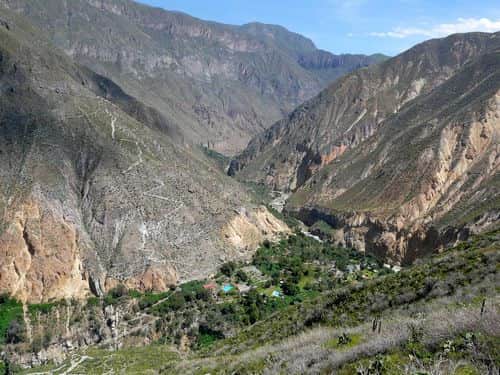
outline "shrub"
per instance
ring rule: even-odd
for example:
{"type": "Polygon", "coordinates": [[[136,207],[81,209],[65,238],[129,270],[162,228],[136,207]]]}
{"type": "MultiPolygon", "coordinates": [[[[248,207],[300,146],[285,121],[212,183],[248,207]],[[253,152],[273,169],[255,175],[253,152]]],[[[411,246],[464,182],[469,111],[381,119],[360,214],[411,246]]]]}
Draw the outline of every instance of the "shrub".
{"type": "Polygon", "coordinates": [[[21,321],[23,316],[22,304],[6,295],[0,295],[0,345],[5,341],[8,328],[9,328],[12,321],[17,319],[17,320],[21,321]]]}
{"type": "Polygon", "coordinates": [[[198,345],[201,347],[205,347],[209,346],[215,342],[216,341],[224,338],[224,335],[219,331],[211,329],[207,324],[201,324],[199,328],[198,345]]]}
{"type": "Polygon", "coordinates": [[[25,341],[26,335],[26,330],[23,318],[16,318],[10,322],[9,326],[6,333],[6,342],[10,344],[17,344],[25,341]]]}
{"type": "Polygon", "coordinates": [[[163,314],[172,311],[178,310],[184,307],[186,303],[186,301],[183,293],[176,292],[163,302],[156,306],[154,306],[152,311],[159,314],[163,314]]]}
{"type": "Polygon", "coordinates": [[[294,283],[290,281],[287,281],[283,283],[282,287],[283,293],[289,296],[294,296],[298,294],[299,292],[299,287],[294,283]]]}
{"type": "Polygon", "coordinates": [[[125,285],[121,284],[118,284],[117,286],[110,291],[110,295],[114,298],[120,298],[128,295],[128,290],[125,285]]]}
{"type": "Polygon", "coordinates": [[[222,274],[223,274],[228,277],[231,277],[234,273],[236,268],[236,264],[233,262],[227,262],[222,265],[220,270],[222,274]]]}
{"type": "Polygon", "coordinates": [[[87,299],[87,307],[94,307],[99,305],[99,298],[95,297],[91,297],[87,299]]]}
{"type": "Polygon", "coordinates": [[[236,272],[236,277],[239,282],[247,282],[249,278],[248,279],[248,275],[241,269],[236,272]]]}
{"type": "Polygon", "coordinates": [[[39,304],[32,304],[28,306],[28,309],[31,315],[33,316],[38,313],[43,314],[45,315],[50,313],[54,307],[55,307],[59,304],[57,303],[43,303],[39,304]]]}

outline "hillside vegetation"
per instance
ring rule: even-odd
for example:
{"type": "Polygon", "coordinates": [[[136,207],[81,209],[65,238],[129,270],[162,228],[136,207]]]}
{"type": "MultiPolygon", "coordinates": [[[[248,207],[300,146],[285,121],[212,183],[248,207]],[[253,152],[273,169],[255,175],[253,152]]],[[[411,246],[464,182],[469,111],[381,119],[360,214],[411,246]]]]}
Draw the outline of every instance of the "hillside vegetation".
{"type": "MultiPolygon", "coordinates": [[[[438,255],[424,259],[396,273],[380,267],[375,259],[351,256],[347,250],[341,251],[298,234],[276,245],[264,244],[253,259],[253,265],[271,278],[267,282],[245,280],[256,288],[247,294],[221,292],[217,299],[200,286],[204,284],[189,283],[172,292],[157,296],[118,292],[100,303],[117,306],[137,302],[136,315],[149,314],[157,317],[154,324],[134,333],[140,337],[157,337],[149,346],[108,351],[104,343],[91,349],[76,352],[71,359],[60,365],[44,366],[45,370],[57,368],[56,373],[62,373],[75,364],[74,371],[88,371],[93,368],[98,374],[110,371],[165,373],[250,373],[255,374],[285,371],[291,373],[393,374],[420,372],[424,373],[481,374],[499,368],[499,309],[497,292],[500,236],[498,231],[473,238],[438,255]],[[323,266],[335,263],[343,270],[350,264],[360,264],[359,270],[342,276],[322,272],[323,266]],[[281,287],[284,292],[282,298],[272,298],[268,291],[281,287]],[[285,276],[286,288],[279,280],[285,276]],[[175,295],[178,302],[171,302],[175,295]]],[[[221,284],[242,283],[243,273],[249,264],[223,266],[213,282],[221,284]]],[[[37,314],[51,314],[38,308],[37,314]]],[[[25,373],[41,372],[38,368],[25,373]]]]}

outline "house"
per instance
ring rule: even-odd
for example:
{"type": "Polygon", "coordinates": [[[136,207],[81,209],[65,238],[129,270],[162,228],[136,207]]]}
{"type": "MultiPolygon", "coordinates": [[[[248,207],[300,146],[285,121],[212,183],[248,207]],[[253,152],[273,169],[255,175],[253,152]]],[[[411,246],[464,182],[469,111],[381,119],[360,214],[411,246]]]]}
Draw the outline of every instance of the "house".
{"type": "Polygon", "coordinates": [[[211,293],[212,297],[216,298],[217,296],[217,284],[212,282],[210,283],[206,283],[208,284],[203,285],[203,288],[211,293]]]}
{"type": "Polygon", "coordinates": [[[213,290],[217,289],[217,284],[213,283],[208,283],[204,285],[203,284],[203,288],[207,290],[213,290]]]}
{"type": "Polygon", "coordinates": [[[241,294],[245,294],[249,292],[251,290],[251,286],[244,284],[236,284],[237,289],[238,289],[241,294]]]}

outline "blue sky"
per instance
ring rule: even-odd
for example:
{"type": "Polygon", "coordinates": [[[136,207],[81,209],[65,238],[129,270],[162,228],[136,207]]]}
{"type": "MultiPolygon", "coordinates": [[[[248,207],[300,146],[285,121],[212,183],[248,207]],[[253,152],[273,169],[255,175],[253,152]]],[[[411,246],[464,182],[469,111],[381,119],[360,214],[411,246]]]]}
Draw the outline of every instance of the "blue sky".
{"type": "Polygon", "coordinates": [[[318,47],[336,53],[364,53],[368,54],[378,52],[395,55],[419,42],[430,38],[443,36],[456,32],[479,31],[500,31],[500,0],[390,0],[386,1],[374,0],[140,0],[140,2],[172,10],[178,10],[203,19],[232,24],[242,24],[254,21],[281,25],[312,39],[318,47]]]}

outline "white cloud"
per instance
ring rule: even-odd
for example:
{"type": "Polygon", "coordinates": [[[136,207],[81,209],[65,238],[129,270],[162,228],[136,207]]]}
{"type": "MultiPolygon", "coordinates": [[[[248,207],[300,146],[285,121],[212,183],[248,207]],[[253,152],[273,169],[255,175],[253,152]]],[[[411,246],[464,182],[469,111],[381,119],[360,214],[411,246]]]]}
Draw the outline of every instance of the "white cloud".
{"type": "Polygon", "coordinates": [[[495,32],[500,30],[500,19],[496,20],[492,20],[487,18],[460,18],[454,23],[445,23],[436,25],[429,28],[416,28],[412,27],[408,28],[400,27],[394,28],[390,31],[382,32],[373,32],[369,33],[370,36],[379,37],[404,38],[412,36],[441,37],[456,33],[461,33],[477,31],[488,32],[495,32]]]}

